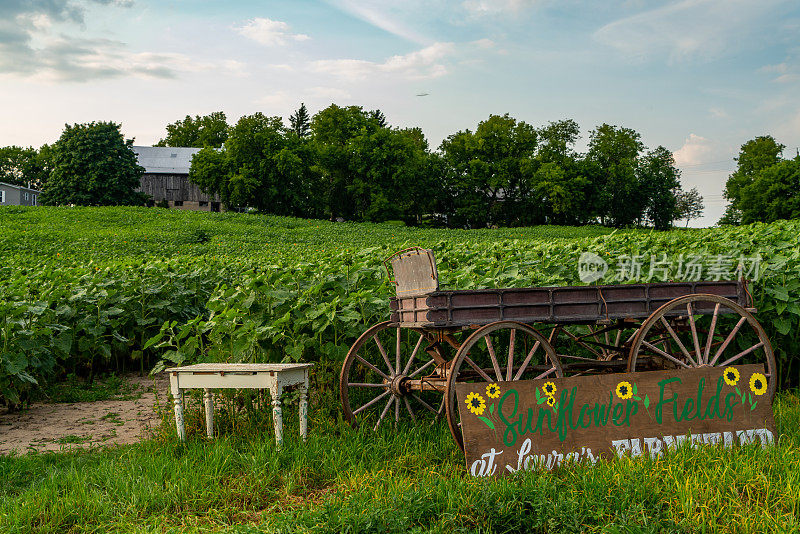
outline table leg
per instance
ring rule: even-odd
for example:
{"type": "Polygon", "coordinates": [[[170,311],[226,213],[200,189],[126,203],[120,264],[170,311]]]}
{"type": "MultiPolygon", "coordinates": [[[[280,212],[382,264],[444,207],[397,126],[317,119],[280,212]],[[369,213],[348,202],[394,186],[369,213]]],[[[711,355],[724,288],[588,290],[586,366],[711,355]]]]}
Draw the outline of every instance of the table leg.
{"type": "Polygon", "coordinates": [[[282,445],[283,439],[282,410],[280,397],[282,393],[282,388],[278,387],[275,391],[271,391],[272,398],[273,416],[276,442],[279,447],[282,445]]]}
{"type": "Polygon", "coordinates": [[[308,408],[308,393],[307,388],[303,387],[300,391],[299,412],[300,434],[304,442],[307,437],[307,430],[308,408]]]}
{"type": "Polygon", "coordinates": [[[175,392],[173,390],[175,419],[178,436],[183,441],[186,437],[184,424],[183,407],[183,390],[178,388],[175,392]]]}
{"type": "Polygon", "coordinates": [[[213,394],[210,389],[206,388],[204,390],[204,398],[205,412],[207,432],[207,436],[209,439],[213,438],[214,432],[214,405],[213,394]]]}

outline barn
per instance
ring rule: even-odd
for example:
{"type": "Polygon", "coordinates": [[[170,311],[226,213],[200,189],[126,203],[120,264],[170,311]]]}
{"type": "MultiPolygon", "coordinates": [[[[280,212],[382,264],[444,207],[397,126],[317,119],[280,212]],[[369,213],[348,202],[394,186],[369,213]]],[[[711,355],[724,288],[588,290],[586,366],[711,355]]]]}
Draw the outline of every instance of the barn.
{"type": "Polygon", "coordinates": [[[189,181],[189,172],[192,158],[201,149],[186,147],[164,147],[132,146],[133,150],[137,156],[139,165],[145,168],[138,190],[150,196],[154,205],[166,201],[170,208],[201,211],[219,211],[223,208],[218,195],[211,196],[204,193],[194,184],[189,181]]]}

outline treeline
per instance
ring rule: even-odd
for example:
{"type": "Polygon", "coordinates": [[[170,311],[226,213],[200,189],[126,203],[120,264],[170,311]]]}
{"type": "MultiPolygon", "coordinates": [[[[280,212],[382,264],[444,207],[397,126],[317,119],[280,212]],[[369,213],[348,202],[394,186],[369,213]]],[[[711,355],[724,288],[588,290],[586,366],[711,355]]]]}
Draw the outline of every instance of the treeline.
{"type": "MultiPolygon", "coordinates": [[[[536,127],[508,116],[493,115],[478,124],[475,130],[463,130],[447,137],[436,150],[431,150],[420,128],[392,128],[380,111],[332,105],[311,117],[303,104],[285,124],[281,118],[255,113],[229,125],[223,112],[183,119],[167,125],[167,136],[159,142],[159,146],[191,146],[204,148],[193,160],[190,179],[208,193],[218,194],[229,208],[254,208],[263,212],[301,217],[369,221],[404,220],[407,224],[459,227],[514,226],[554,223],[576,225],[594,223],[616,226],[650,225],[661,229],[670,227],[675,220],[698,217],[702,211],[702,199],[696,191],[683,192],[671,153],[664,147],[648,150],[635,130],[604,124],[589,132],[588,150],[581,154],[574,149],[581,132],[574,120],[563,120],[536,127]]],[[[68,125],[56,143],[38,149],[15,147],[0,148],[0,180],[42,189],[42,204],[114,205],[143,203],[145,199],[134,191],[142,172],[130,148],[133,140],[124,140],[118,123],[100,122],[68,125]]]]}
{"type": "Polygon", "coordinates": [[[727,180],[724,195],[730,202],[720,224],[746,224],[754,222],[771,222],[781,219],[792,219],[800,217],[800,152],[792,159],[785,159],[782,154],[786,146],[779,143],[771,136],[760,136],[742,145],[737,159],[737,169],[727,180]]]}
{"type": "Polygon", "coordinates": [[[434,152],[419,128],[391,128],[380,111],[332,105],[311,117],[303,104],[285,125],[281,117],[269,117],[259,113],[242,117],[236,124],[228,127],[223,112],[183,119],[167,126],[167,137],[158,143],[162,146],[193,146],[204,148],[193,160],[190,177],[204,192],[216,194],[231,208],[251,207],[272,214],[364,221],[402,220],[411,225],[427,224],[455,227],[518,226],[550,223],[572,225],[595,223],[616,226],[651,225],[660,229],[669,228],[675,220],[699,217],[703,202],[696,190],[683,192],[671,152],[662,146],[649,150],[642,144],[640,134],[631,129],[604,124],[590,131],[588,150],[580,154],[575,148],[581,130],[575,121],[563,120],[536,127],[507,115],[493,115],[478,124],[474,131],[467,129],[448,136],[434,152]]]}

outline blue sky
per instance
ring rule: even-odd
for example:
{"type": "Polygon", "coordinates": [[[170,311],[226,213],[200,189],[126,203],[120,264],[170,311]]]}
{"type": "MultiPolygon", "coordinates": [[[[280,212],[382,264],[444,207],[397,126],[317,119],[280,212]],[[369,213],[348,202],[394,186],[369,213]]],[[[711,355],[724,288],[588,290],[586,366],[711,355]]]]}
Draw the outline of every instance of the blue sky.
{"type": "Polygon", "coordinates": [[[0,145],[37,145],[57,139],[65,123],[110,120],[122,123],[124,133],[138,144],[152,144],[164,135],[164,126],[184,116],[224,110],[230,121],[256,111],[286,117],[303,101],[314,112],[332,103],[382,109],[393,126],[421,126],[434,148],[449,134],[475,125],[492,113],[506,113],[537,126],[563,118],[575,119],[583,128],[582,149],[592,128],[604,122],[636,129],[649,147],[664,145],[675,153],[686,188],[697,186],[706,198],[706,215],[698,224],[714,224],[723,210],[722,188],[740,144],[758,135],[773,134],[793,156],[800,140],[800,2],[715,0],[589,2],[574,0],[409,0],[404,2],[339,0],[268,2],[173,0],[0,0],[0,145]]]}

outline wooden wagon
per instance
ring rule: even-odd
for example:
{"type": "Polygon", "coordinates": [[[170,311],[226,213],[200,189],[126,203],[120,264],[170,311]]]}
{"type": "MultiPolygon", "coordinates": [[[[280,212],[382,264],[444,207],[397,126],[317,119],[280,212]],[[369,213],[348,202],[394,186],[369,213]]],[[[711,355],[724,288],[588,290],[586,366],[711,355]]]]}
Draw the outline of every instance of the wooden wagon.
{"type": "Polygon", "coordinates": [[[606,373],[757,363],[764,364],[768,396],[773,396],[777,382],[774,356],[769,340],[756,318],[745,280],[683,282],[476,290],[440,290],[435,258],[431,250],[416,248],[400,251],[387,259],[395,276],[396,296],[390,300],[391,319],[368,328],[351,347],[340,374],[340,397],[345,417],[353,425],[368,424],[377,430],[386,419],[420,421],[423,415],[446,418],[455,441],[463,447],[455,388],[456,382],[497,382],[606,373]]]}

